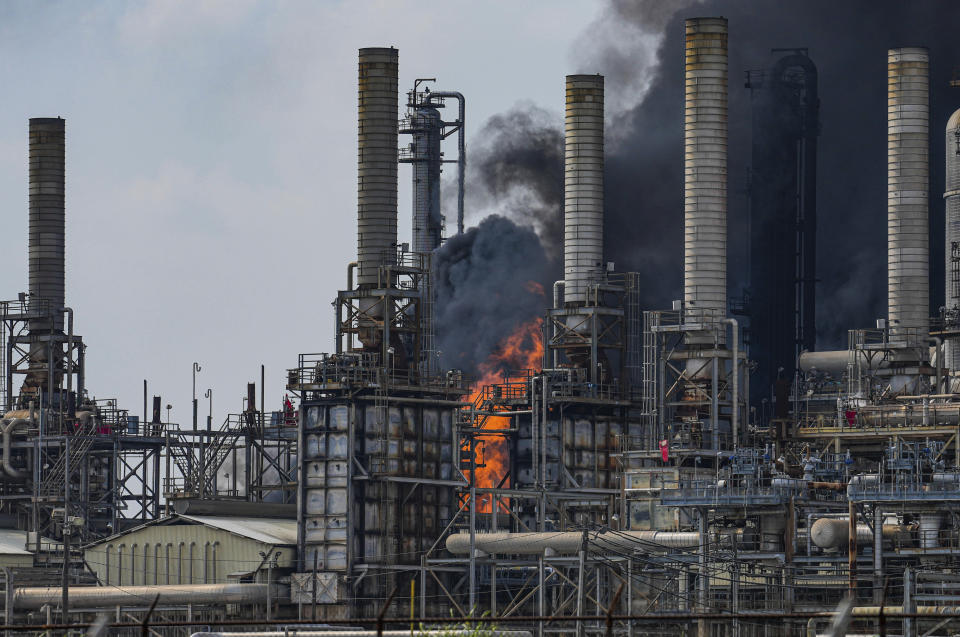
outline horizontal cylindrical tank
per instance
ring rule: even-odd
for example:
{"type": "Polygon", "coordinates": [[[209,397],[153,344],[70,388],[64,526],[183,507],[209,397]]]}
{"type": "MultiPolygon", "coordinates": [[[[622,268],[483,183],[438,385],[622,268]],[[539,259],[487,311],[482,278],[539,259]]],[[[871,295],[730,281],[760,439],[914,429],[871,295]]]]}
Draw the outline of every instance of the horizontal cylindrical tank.
{"type": "Polygon", "coordinates": [[[900,48],[888,50],[888,89],[887,112],[888,164],[887,198],[888,246],[888,315],[891,331],[917,338],[908,345],[925,345],[929,329],[929,285],[928,202],[929,180],[928,152],[929,144],[929,68],[928,53],[925,48],[900,48]]]}
{"type": "Polygon", "coordinates": [[[698,317],[702,312],[725,317],[727,302],[727,87],[728,72],[727,51],[727,20],[723,18],[696,18],[686,20],[685,60],[684,249],[684,298],[688,316],[698,317]]]}
{"type": "Polygon", "coordinates": [[[587,301],[587,291],[591,282],[596,282],[602,274],[603,248],[603,205],[604,135],[604,78],[600,75],[568,75],[566,80],[564,211],[564,264],[565,302],[583,304],[587,301]]]}
{"type": "Polygon", "coordinates": [[[396,263],[397,225],[398,121],[398,51],[393,48],[364,48],[359,51],[358,129],[358,259],[359,267],[358,282],[361,287],[372,287],[378,284],[379,267],[396,263]]]}
{"type": "MultiPolygon", "coordinates": [[[[847,547],[849,540],[849,521],[845,518],[821,518],[814,522],[810,530],[810,539],[817,546],[821,548],[836,548],[847,547]]],[[[872,545],[874,541],[874,534],[867,524],[858,524],[856,530],[858,544],[872,545]]],[[[884,538],[891,538],[906,532],[909,528],[896,524],[884,524],[882,531],[884,538]]]]}

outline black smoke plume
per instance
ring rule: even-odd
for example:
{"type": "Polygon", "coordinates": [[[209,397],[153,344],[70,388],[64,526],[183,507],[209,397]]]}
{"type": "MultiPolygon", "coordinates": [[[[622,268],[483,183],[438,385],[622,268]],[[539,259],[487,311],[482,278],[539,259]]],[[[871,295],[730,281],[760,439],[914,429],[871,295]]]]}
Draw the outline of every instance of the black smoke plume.
{"type": "MultiPolygon", "coordinates": [[[[886,315],[886,51],[897,46],[927,46],[931,61],[931,186],[930,190],[931,312],[943,303],[943,129],[949,115],[960,102],[960,93],[947,87],[955,67],[960,66],[954,25],[960,24],[960,2],[909,3],[893,0],[792,0],[785,2],[718,0],[676,2],[611,0],[574,48],[582,62],[569,72],[605,74],[608,98],[605,185],[605,257],[621,271],[640,271],[645,283],[643,305],[650,309],[665,308],[682,294],[683,236],[683,104],[684,18],[720,15],[729,19],[729,294],[735,298],[749,283],[749,236],[748,183],[751,141],[750,93],[744,86],[745,71],[769,67],[780,55],[770,49],[804,47],[819,68],[820,121],[818,176],[818,349],[845,346],[847,329],[872,326],[875,318],[886,315]]],[[[548,291],[553,280],[561,277],[563,175],[562,104],[557,104],[555,115],[527,104],[490,119],[471,143],[468,201],[472,217],[499,212],[518,223],[497,222],[496,242],[513,246],[513,233],[519,233],[526,259],[485,250],[468,259],[461,240],[452,239],[440,251],[441,271],[477,267],[478,274],[447,278],[437,304],[455,302],[454,321],[438,320],[439,339],[463,361],[481,361],[518,323],[540,315],[547,303],[526,299],[510,307],[506,317],[481,294],[472,295],[460,285],[482,281],[485,290],[500,290],[501,298],[533,277],[548,291]],[[541,241],[534,241],[528,226],[536,228],[541,241]],[[482,324],[496,331],[488,335],[477,327],[482,324]],[[528,261],[538,266],[516,271],[528,261]]],[[[492,225],[460,239],[480,245],[494,229],[492,225]]]]}
{"type": "Polygon", "coordinates": [[[547,304],[541,282],[551,279],[551,266],[535,231],[498,215],[491,215],[463,234],[451,238],[436,252],[437,336],[443,368],[461,368],[471,373],[495,351],[499,342],[523,323],[542,315],[547,304]]]}

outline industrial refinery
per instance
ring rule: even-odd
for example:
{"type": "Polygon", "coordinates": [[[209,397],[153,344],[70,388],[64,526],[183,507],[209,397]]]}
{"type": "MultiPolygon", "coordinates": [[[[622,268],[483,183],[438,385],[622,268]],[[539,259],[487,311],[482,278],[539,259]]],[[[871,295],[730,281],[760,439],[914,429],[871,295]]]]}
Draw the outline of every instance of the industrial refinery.
{"type": "MultiPolygon", "coordinates": [[[[485,337],[498,344],[482,364],[457,366],[441,346],[449,247],[470,234],[470,93],[452,76],[401,83],[401,49],[369,46],[324,63],[356,68],[356,260],[341,264],[339,290],[303,283],[304,294],[332,301],[334,333],[320,333],[283,369],[284,400],[266,396],[267,371],[246,386],[242,406],[221,418],[199,406],[194,362],[192,423],[171,423],[171,406],[144,381],[142,404],[127,404],[89,381],[90,353],[117,345],[86,340],[77,330],[90,323],[70,307],[66,254],[82,249],[66,239],[68,144],[76,123],[54,115],[29,118],[25,148],[0,150],[27,164],[28,276],[24,291],[6,290],[0,303],[0,574],[6,635],[351,635],[666,636],[735,637],[846,635],[953,636],[960,630],[960,108],[942,122],[931,114],[931,66],[957,60],[935,60],[922,43],[883,42],[887,57],[859,73],[865,82],[886,87],[886,314],[868,325],[844,325],[845,348],[818,348],[818,180],[840,178],[818,173],[818,144],[830,131],[821,124],[820,70],[807,48],[776,49],[764,69],[731,68],[728,47],[745,27],[723,17],[683,16],[683,48],[663,50],[683,72],[661,80],[681,88],[682,130],[665,129],[682,175],[682,209],[658,211],[682,230],[682,241],[662,248],[682,256],[682,272],[621,271],[611,258],[606,159],[616,138],[607,95],[620,90],[608,74],[578,73],[552,78],[563,95],[562,172],[548,176],[563,184],[556,259],[562,280],[522,283],[542,303],[536,314],[485,337]],[[733,142],[750,149],[749,232],[735,237],[727,212],[741,188],[729,179],[733,142]],[[732,126],[729,104],[734,89],[751,98],[749,125],[732,126]],[[649,304],[652,278],[681,281],[664,307],[649,304]],[[749,264],[749,282],[741,299],[728,271],[735,261],[749,264]],[[408,189],[411,242],[401,241],[398,221],[408,189]],[[930,311],[934,283],[944,284],[944,307],[930,311]],[[931,171],[945,170],[945,192],[931,191],[931,171]],[[931,238],[944,244],[942,263],[932,261],[931,238]],[[943,198],[945,224],[935,223],[943,198]]],[[[326,148],[341,163],[353,162],[352,148],[326,148]]],[[[253,366],[264,339],[244,345],[253,366]]],[[[509,290],[492,303],[511,305],[509,290]]]]}

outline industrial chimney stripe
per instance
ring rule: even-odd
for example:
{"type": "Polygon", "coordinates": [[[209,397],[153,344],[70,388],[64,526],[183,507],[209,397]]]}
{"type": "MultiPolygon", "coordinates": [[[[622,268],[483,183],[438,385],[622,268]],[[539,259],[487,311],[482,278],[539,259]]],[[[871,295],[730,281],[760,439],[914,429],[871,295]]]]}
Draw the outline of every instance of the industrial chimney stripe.
{"type": "Polygon", "coordinates": [[[684,298],[688,316],[697,317],[707,313],[720,317],[725,316],[727,299],[726,277],[727,205],[727,20],[723,18],[695,18],[686,20],[685,66],[684,253],[684,298]]]}
{"type": "Polygon", "coordinates": [[[892,333],[911,334],[921,341],[917,345],[925,343],[929,328],[929,241],[928,237],[929,147],[929,70],[928,51],[923,48],[900,48],[888,50],[888,169],[887,206],[888,228],[888,316],[892,333]]]}
{"type": "Polygon", "coordinates": [[[598,281],[603,272],[603,209],[604,127],[604,78],[600,75],[568,75],[566,81],[564,215],[564,294],[566,302],[583,305],[587,300],[587,294],[590,283],[598,281]]]}
{"type": "Polygon", "coordinates": [[[370,288],[377,284],[379,267],[396,263],[397,221],[398,68],[398,50],[391,48],[365,48],[359,50],[358,107],[358,241],[359,285],[370,288]]]}

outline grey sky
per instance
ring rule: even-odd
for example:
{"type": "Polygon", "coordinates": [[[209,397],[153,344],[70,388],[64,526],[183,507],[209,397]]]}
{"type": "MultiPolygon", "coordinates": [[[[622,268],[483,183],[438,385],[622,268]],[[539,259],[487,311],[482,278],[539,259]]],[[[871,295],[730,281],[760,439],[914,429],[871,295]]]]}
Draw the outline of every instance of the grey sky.
{"type": "MultiPolygon", "coordinates": [[[[589,71],[571,60],[592,43],[581,34],[601,11],[600,3],[578,0],[539,2],[256,2],[241,0],[149,2],[6,2],[0,6],[0,201],[5,249],[0,254],[0,296],[12,298],[27,285],[27,119],[38,116],[63,116],[67,121],[67,302],[76,310],[77,328],[88,346],[88,388],[98,397],[116,396],[133,414],[141,411],[143,378],[174,407],[172,418],[188,424],[192,361],[201,362],[197,395],[212,386],[216,424],[226,412],[239,410],[247,381],[259,380],[259,363],[266,363],[268,407],[279,407],[286,368],[295,365],[297,353],[331,350],[334,291],[344,286],[346,264],[355,256],[356,50],[363,46],[398,46],[402,89],[419,76],[437,77],[441,88],[463,91],[468,101],[468,145],[487,117],[526,99],[561,114],[564,73],[589,71]]],[[[409,167],[400,168],[400,240],[409,240],[409,167]]]]}

